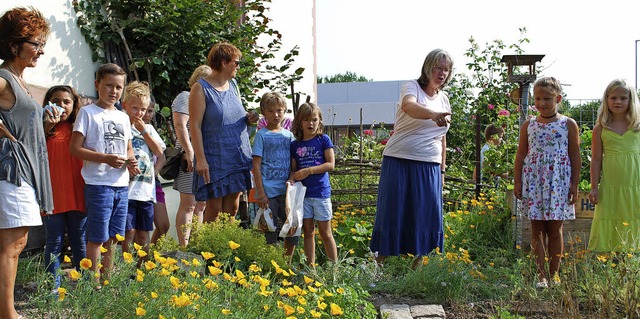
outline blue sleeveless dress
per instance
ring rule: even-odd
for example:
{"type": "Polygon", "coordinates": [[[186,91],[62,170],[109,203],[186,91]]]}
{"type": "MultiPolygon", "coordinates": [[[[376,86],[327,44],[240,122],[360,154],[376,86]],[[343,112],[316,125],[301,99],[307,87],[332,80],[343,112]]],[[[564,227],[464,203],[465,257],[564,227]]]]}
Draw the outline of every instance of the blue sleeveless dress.
{"type": "Polygon", "coordinates": [[[205,184],[203,177],[198,174],[194,174],[193,190],[197,201],[204,201],[215,198],[220,198],[230,194],[244,191],[251,188],[251,180],[250,171],[252,167],[251,149],[248,136],[246,112],[240,99],[235,81],[229,81],[230,85],[227,91],[218,91],[202,78],[199,82],[203,88],[205,97],[205,110],[201,127],[204,151],[209,167],[210,183],[205,184]]]}

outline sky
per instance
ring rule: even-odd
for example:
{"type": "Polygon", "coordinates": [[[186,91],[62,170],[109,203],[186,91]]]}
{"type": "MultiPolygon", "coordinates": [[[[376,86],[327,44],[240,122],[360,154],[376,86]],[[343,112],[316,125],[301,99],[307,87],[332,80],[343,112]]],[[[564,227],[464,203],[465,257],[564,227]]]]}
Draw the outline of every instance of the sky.
{"type": "MultiPolygon", "coordinates": [[[[528,1],[485,0],[481,1],[463,0],[431,1],[427,0],[316,0],[317,38],[317,68],[319,77],[351,71],[376,81],[389,81],[413,79],[418,77],[425,57],[432,49],[439,48],[446,50],[453,56],[455,73],[468,73],[466,64],[472,61],[463,55],[470,47],[469,38],[473,37],[482,48],[497,38],[508,44],[515,43],[521,36],[519,29],[524,27],[527,31],[524,36],[531,41],[523,45],[524,54],[542,54],[546,56],[537,64],[545,68],[537,76],[554,76],[564,84],[563,90],[570,101],[601,98],[608,83],[617,78],[625,78],[632,86],[636,86],[636,44],[640,45],[640,1],[615,0],[603,1],[546,0],[528,1]]],[[[508,49],[503,54],[516,54],[508,49]]]]}

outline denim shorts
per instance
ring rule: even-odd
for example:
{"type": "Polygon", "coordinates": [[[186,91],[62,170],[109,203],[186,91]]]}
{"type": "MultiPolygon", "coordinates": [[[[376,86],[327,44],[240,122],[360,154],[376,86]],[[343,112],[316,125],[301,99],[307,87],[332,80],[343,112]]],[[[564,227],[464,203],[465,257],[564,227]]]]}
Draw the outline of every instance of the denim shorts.
{"type": "Polygon", "coordinates": [[[332,218],[332,204],[330,198],[304,198],[304,212],[303,219],[313,219],[317,221],[330,221],[332,218]]]}
{"type": "Polygon", "coordinates": [[[152,201],[145,201],[129,200],[128,209],[126,220],[126,225],[125,229],[128,231],[133,229],[143,231],[153,231],[154,227],[154,205],[152,201]]]}
{"type": "Polygon", "coordinates": [[[126,219],[128,208],[128,187],[116,187],[104,185],[91,185],[87,184],[85,187],[85,196],[87,216],[87,229],[86,236],[88,242],[103,243],[114,237],[118,234],[124,236],[125,232],[126,219]]]}

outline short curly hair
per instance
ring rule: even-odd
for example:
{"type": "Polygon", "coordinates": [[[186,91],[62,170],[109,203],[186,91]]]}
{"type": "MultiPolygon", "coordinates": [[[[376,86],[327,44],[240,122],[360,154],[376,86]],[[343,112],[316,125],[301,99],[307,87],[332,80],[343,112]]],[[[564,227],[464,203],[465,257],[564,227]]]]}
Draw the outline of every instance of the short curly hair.
{"type": "Polygon", "coordinates": [[[17,7],[4,13],[0,19],[0,59],[7,61],[13,61],[17,56],[21,49],[24,42],[28,41],[34,37],[48,38],[50,31],[50,27],[49,23],[44,17],[40,11],[32,7],[17,7]],[[17,49],[11,49],[17,46],[17,49]]]}

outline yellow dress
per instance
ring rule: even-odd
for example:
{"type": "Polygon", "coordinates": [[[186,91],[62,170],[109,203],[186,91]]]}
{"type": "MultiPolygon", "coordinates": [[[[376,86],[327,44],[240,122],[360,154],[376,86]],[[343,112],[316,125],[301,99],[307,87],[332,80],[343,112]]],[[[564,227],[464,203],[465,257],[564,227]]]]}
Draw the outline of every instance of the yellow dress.
{"type": "Polygon", "coordinates": [[[602,171],[599,189],[599,202],[596,206],[589,239],[589,250],[602,252],[619,251],[628,251],[637,250],[640,242],[640,133],[628,129],[622,136],[605,128],[601,135],[603,148],[602,171]]]}

